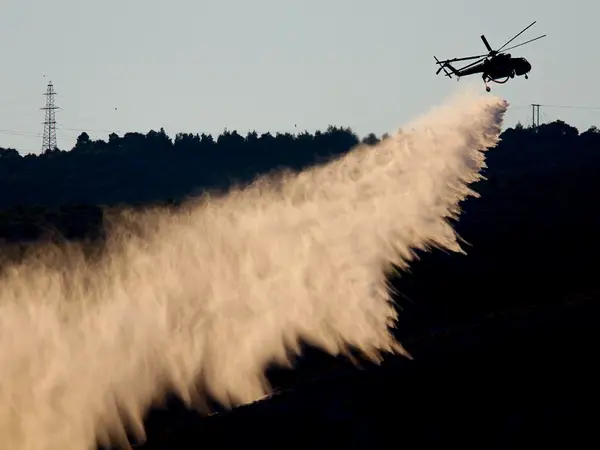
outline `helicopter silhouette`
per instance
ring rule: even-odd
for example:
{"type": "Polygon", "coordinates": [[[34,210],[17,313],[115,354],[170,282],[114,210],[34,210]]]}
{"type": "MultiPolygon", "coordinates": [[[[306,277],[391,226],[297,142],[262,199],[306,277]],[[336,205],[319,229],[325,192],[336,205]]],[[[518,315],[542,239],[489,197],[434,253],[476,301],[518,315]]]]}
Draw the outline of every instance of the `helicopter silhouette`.
{"type": "Polygon", "coordinates": [[[512,57],[511,54],[505,52],[542,38],[546,36],[545,34],[517,45],[504,49],[511,42],[536,23],[536,20],[496,50],[493,50],[484,35],[480,36],[489,53],[481,55],[457,58],[440,61],[434,56],[436,62],[440,67],[435,74],[439,74],[443,69],[447,77],[452,78],[451,74],[448,69],[459,79],[465,76],[481,73],[487,92],[491,90],[487,82],[491,81],[500,84],[504,84],[510,79],[516,76],[524,76],[528,80],[528,74],[532,68],[531,64],[523,57],[512,57]],[[450,63],[469,60],[477,59],[477,61],[458,69],[454,68],[450,63]]]}

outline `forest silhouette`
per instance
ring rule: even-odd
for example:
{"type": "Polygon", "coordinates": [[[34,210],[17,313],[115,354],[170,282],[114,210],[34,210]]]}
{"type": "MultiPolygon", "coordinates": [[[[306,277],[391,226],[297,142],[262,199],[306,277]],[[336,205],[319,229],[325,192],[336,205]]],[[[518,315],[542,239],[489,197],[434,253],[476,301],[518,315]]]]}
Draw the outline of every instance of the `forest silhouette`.
{"type": "MultiPolygon", "coordinates": [[[[240,408],[236,414],[262,417],[276,415],[289,421],[275,433],[297,434],[300,420],[306,425],[319,408],[331,407],[336,420],[349,414],[368,429],[362,436],[370,446],[384,445],[383,423],[388,412],[378,410],[402,404],[396,418],[411,430],[398,433],[434,444],[455,439],[464,444],[465,434],[476,440],[465,421],[500,435],[506,442],[526,436],[522,427],[529,427],[529,436],[549,435],[573,406],[573,398],[554,406],[551,413],[532,413],[534,400],[523,400],[522,392],[538,389],[540,397],[546,394],[539,383],[583,386],[591,368],[577,366],[575,358],[592,350],[580,343],[590,328],[599,289],[594,261],[600,249],[598,202],[600,198],[600,130],[594,127],[582,132],[561,120],[534,127],[517,126],[505,130],[497,147],[486,155],[485,179],[472,186],[482,197],[467,199],[455,228],[464,241],[467,254],[423,253],[407,274],[390,278],[401,313],[397,333],[402,341],[415,339],[416,362],[394,362],[358,375],[346,363],[310,350],[294,371],[272,371],[271,378],[276,387],[287,388],[326,373],[336,373],[335,382],[301,391],[304,395],[240,408]],[[571,342],[569,362],[551,361],[555,348],[571,342]],[[512,364],[520,368],[521,377],[497,373],[512,364]],[[418,394],[427,397],[431,414],[419,403],[418,394]],[[485,326],[493,317],[503,316],[502,325],[485,326]],[[454,412],[450,406],[471,408],[469,413],[454,412]],[[550,373],[556,369],[572,373],[560,376],[550,373]],[[344,407],[342,394],[354,396],[344,407]],[[565,319],[548,329],[550,320],[565,319]],[[485,392],[490,404],[484,404],[481,394],[485,392]],[[498,381],[490,394],[489,384],[498,381]],[[500,392],[513,392],[503,399],[500,392]]],[[[26,243],[43,239],[102,242],[104,216],[122,205],[177,204],[188,197],[207,191],[224,191],[233,185],[249,183],[259,175],[279,170],[298,171],[344,154],[359,143],[374,144],[387,137],[371,134],[361,140],[350,128],[331,126],[324,131],[297,134],[243,134],[227,130],[218,136],[181,133],[171,139],[164,130],[108,136],[108,140],[93,140],[83,132],[72,149],[49,151],[39,155],[22,155],[15,149],[0,148],[0,240],[5,258],[20,258],[26,243]]],[[[184,439],[206,440],[212,433],[230,441],[244,438],[243,444],[265,445],[264,436],[253,441],[237,421],[220,423],[218,417],[193,420],[194,426],[172,413],[178,419],[149,418],[149,448],[185,448],[184,439]],[[179,427],[179,437],[163,434],[172,426],[179,427]],[[231,431],[221,434],[222,426],[231,431]]],[[[313,432],[304,434],[304,439],[319,439],[327,433],[322,424],[313,432]]],[[[346,425],[345,431],[329,432],[328,439],[339,439],[352,426],[346,425]]],[[[553,386],[555,399],[567,396],[553,386]]],[[[358,446],[359,438],[343,437],[358,446]]],[[[480,443],[479,448],[493,448],[480,443]]]]}

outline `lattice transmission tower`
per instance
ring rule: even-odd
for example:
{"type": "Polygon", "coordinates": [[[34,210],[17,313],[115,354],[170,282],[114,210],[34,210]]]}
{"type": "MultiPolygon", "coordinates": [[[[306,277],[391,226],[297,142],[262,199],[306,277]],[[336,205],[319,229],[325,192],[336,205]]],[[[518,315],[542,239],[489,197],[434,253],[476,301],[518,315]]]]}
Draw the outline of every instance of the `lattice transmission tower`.
{"type": "Polygon", "coordinates": [[[46,97],[46,106],[40,109],[45,110],[44,132],[42,146],[42,152],[47,151],[54,151],[57,147],[55,111],[58,107],[54,104],[54,99],[55,93],[53,83],[49,81],[45,95],[46,97]]]}

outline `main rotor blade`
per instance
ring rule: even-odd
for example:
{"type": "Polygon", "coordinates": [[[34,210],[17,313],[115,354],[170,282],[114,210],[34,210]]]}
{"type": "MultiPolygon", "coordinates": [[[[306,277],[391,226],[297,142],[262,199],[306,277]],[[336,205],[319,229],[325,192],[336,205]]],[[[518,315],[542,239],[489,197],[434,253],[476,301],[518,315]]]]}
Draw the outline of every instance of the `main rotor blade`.
{"type": "Polygon", "coordinates": [[[436,63],[440,64],[444,64],[450,62],[455,62],[460,61],[471,60],[480,58],[484,58],[488,56],[487,54],[485,55],[481,55],[466,57],[450,59],[443,61],[439,61],[436,63]]]}
{"type": "Polygon", "coordinates": [[[511,42],[515,39],[532,26],[537,22],[535,21],[525,28],[511,39],[508,41],[501,47],[496,51],[499,52],[511,42]]]}
{"type": "Polygon", "coordinates": [[[507,48],[502,52],[504,52],[508,51],[526,44],[542,38],[546,36],[547,35],[543,35],[535,38],[514,46],[507,48]]]}
{"type": "Polygon", "coordinates": [[[480,36],[482,40],[488,51],[489,52],[493,52],[493,50],[487,40],[483,34],[480,36]]]}

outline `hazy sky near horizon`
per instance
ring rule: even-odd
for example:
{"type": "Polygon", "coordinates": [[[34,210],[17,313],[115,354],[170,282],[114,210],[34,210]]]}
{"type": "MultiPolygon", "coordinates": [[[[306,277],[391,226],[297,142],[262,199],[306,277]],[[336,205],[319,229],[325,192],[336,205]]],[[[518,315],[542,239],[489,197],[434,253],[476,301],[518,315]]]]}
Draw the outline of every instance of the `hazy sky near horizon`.
{"type": "Polygon", "coordinates": [[[79,0],[1,0],[0,23],[3,69],[0,73],[0,147],[13,147],[24,153],[40,153],[44,115],[44,93],[49,79],[55,84],[59,148],[70,149],[81,131],[87,131],[92,138],[107,138],[108,134],[164,128],[173,138],[177,132],[220,133],[225,128],[244,134],[250,130],[278,132],[324,129],[330,124],[351,127],[359,134],[391,132],[449,97],[461,84],[474,83],[484,92],[483,82],[478,75],[457,80],[435,75],[434,55],[441,59],[486,53],[479,35],[484,34],[495,49],[536,19],[537,23],[511,44],[516,44],[546,33],[547,37],[510,52],[515,56],[524,56],[534,65],[528,80],[518,77],[504,85],[491,84],[492,92],[508,99],[512,106],[507,115],[507,125],[531,123],[531,104],[585,107],[590,109],[542,106],[542,121],[561,119],[583,130],[594,124],[600,125],[600,90],[596,84],[600,63],[597,55],[600,38],[595,26],[600,16],[600,2],[589,0],[562,2],[540,0],[492,2],[477,0],[418,0],[411,4],[397,0],[105,0],[98,2],[79,0]]]}

